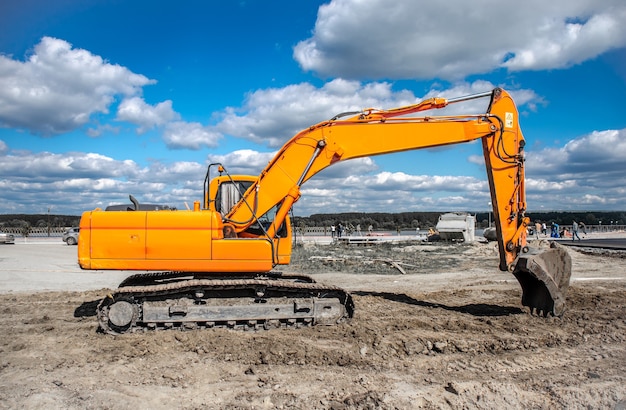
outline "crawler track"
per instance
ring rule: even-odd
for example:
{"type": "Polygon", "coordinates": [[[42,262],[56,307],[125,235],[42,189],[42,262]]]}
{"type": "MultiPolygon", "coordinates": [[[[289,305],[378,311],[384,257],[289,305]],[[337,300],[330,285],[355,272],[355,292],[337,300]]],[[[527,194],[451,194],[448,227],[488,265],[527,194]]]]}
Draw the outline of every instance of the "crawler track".
{"type": "Polygon", "coordinates": [[[236,278],[212,273],[160,272],[131,276],[121,283],[119,288],[100,302],[97,315],[100,327],[106,333],[117,334],[148,329],[154,330],[174,328],[187,329],[221,327],[244,330],[256,330],[277,327],[295,327],[322,324],[334,324],[352,316],[354,308],[351,296],[342,289],[317,283],[311,277],[304,275],[263,274],[236,278]]]}

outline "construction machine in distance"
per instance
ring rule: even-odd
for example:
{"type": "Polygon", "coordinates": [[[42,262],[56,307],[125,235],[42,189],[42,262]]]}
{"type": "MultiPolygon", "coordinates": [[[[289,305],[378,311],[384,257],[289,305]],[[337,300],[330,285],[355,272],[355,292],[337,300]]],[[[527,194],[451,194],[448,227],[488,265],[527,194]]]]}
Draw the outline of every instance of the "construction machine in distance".
{"type": "Polygon", "coordinates": [[[139,329],[226,327],[238,329],[255,329],[337,323],[353,316],[354,304],[349,293],[340,288],[320,284],[308,275],[285,274],[273,270],[279,265],[289,265],[292,248],[292,235],[289,211],[300,196],[301,185],[327,167],[349,159],[481,140],[493,207],[501,270],[511,272],[522,286],[522,302],[533,313],[546,316],[563,314],[571,270],[571,259],[562,247],[529,250],[526,235],[530,220],[526,213],[524,158],[525,141],[519,125],[516,104],[505,90],[497,88],[492,91],[453,99],[431,98],[410,106],[385,110],[370,109],[342,114],[301,131],[286,143],[258,176],[230,175],[222,164],[209,164],[204,183],[204,198],[186,210],[142,210],[136,202],[125,211],[103,211],[99,209],[82,213],[78,260],[82,269],[147,271],[130,276],[100,302],[97,314],[100,328],[107,333],[118,334],[139,329]],[[415,114],[479,98],[490,98],[487,113],[474,115],[420,116],[415,114]]]}

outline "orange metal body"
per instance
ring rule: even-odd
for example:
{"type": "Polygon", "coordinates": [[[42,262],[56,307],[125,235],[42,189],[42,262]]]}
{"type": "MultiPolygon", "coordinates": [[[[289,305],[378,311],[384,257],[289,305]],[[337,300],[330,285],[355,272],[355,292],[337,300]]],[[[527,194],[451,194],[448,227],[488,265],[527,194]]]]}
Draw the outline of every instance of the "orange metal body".
{"type": "Polygon", "coordinates": [[[81,235],[79,243],[79,264],[84,269],[149,270],[244,272],[268,271],[272,269],[272,247],[268,239],[224,239],[222,232],[221,214],[209,210],[191,211],[156,211],[106,212],[97,210],[84,213],[81,219],[81,235]]]}
{"type": "Polygon", "coordinates": [[[212,271],[228,273],[270,271],[275,265],[289,263],[291,248],[291,233],[287,213],[300,196],[300,186],[323,169],[337,162],[355,158],[466,142],[481,139],[491,193],[501,257],[500,269],[509,270],[526,243],[526,227],[529,221],[525,215],[524,171],[523,148],[525,143],[519,126],[517,109],[509,94],[500,88],[470,99],[490,96],[491,101],[487,114],[448,116],[410,116],[417,112],[444,107],[453,101],[438,98],[427,100],[415,105],[388,110],[366,110],[350,118],[329,120],[303,130],[286,143],[258,177],[237,176],[232,179],[253,181],[242,199],[223,215],[211,204],[218,186],[227,179],[221,176],[212,181],[202,210],[197,202],[192,211],[155,211],[109,212],[97,210],[84,213],[80,223],[79,264],[85,269],[212,271]],[[273,208],[276,214],[265,234],[250,234],[250,227],[273,208]],[[275,234],[286,221],[288,232],[279,237],[275,234]]]}

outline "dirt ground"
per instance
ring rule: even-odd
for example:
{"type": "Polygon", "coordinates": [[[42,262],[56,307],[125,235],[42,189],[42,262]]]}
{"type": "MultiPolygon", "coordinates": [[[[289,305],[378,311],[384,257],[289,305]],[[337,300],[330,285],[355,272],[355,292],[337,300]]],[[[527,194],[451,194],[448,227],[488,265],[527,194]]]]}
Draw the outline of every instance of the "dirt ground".
{"type": "Polygon", "coordinates": [[[298,408],[306,409],[511,408],[589,408],[626,409],[626,260],[624,253],[570,250],[573,260],[573,280],[567,298],[568,310],[562,318],[543,318],[530,315],[520,305],[520,288],[512,275],[497,270],[497,254],[492,244],[454,245],[412,243],[363,247],[305,245],[296,249],[293,264],[286,271],[311,273],[318,281],[343,287],[352,293],[356,307],[355,318],[336,326],[252,332],[227,330],[157,331],[114,336],[97,333],[95,306],[108,290],[0,293],[0,408],[127,409],[181,408],[186,409],[249,409],[298,408]]]}

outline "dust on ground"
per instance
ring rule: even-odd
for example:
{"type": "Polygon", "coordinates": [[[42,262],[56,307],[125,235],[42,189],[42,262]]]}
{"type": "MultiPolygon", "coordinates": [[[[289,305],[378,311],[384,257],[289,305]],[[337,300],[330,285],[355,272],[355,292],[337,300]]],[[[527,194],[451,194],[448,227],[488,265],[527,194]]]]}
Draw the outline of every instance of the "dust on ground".
{"type": "Polygon", "coordinates": [[[494,244],[417,244],[413,243],[359,247],[325,245],[297,247],[289,271],[310,273],[320,282],[344,287],[352,293],[356,307],[355,318],[336,326],[251,332],[220,329],[185,331],[159,331],[113,336],[96,332],[95,306],[107,291],[0,294],[0,408],[184,408],[232,409],[299,408],[307,409],[504,408],[622,408],[626,407],[626,259],[618,255],[570,250],[573,260],[573,280],[567,296],[568,310],[562,318],[543,318],[529,315],[520,305],[521,290],[512,275],[497,270],[498,258],[494,244]]]}

